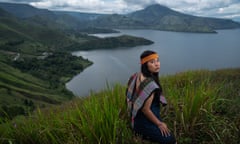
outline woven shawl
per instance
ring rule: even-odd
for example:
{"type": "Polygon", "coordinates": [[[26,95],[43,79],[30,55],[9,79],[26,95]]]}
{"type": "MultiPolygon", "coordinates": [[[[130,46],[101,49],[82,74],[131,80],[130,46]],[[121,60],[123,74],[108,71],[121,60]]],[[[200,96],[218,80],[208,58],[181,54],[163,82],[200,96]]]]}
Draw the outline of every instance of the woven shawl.
{"type": "Polygon", "coordinates": [[[134,73],[136,74],[132,75],[128,83],[127,96],[128,111],[129,115],[131,118],[131,124],[133,129],[134,123],[134,118],[136,117],[137,113],[142,107],[144,103],[147,99],[152,93],[155,90],[159,88],[159,87],[156,83],[152,78],[147,78],[141,82],[139,86],[138,91],[134,92],[135,90],[136,81],[139,76],[139,74],[138,73],[134,73]]]}

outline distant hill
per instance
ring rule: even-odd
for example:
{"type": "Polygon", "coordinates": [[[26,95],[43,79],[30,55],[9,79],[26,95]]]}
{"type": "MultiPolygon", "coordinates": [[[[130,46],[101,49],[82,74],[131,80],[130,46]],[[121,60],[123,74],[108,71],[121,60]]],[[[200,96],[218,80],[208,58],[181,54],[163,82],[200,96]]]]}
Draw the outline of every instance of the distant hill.
{"type": "Polygon", "coordinates": [[[80,21],[85,21],[94,20],[101,16],[107,15],[109,14],[105,14],[89,13],[75,12],[67,11],[54,11],[55,14],[60,15],[69,15],[79,20],[80,21]]]}
{"type": "Polygon", "coordinates": [[[24,4],[0,3],[0,8],[17,17],[23,19],[37,25],[47,26],[52,28],[65,29],[72,29],[80,31],[88,32],[89,27],[97,29],[97,32],[101,32],[99,29],[103,28],[104,30],[102,32],[106,32],[106,29],[152,29],[169,31],[190,32],[214,32],[218,29],[227,29],[240,28],[240,23],[234,21],[230,19],[209,18],[205,17],[200,17],[186,14],[175,11],[167,7],[163,6],[159,4],[150,5],[144,9],[130,13],[125,15],[117,14],[104,14],[90,13],[72,12],[56,11],[52,11],[45,9],[38,9],[32,6],[24,4]]]}
{"type": "Polygon", "coordinates": [[[50,11],[46,9],[39,9],[34,7],[27,4],[23,4],[5,3],[0,3],[0,8],[11,14],[20,19],[23,20],[30,22],[33,24],[50,27],[51,28],[63,29],[70,28],[80,28],[83,26],[82,25],[77,19],[65,14],[57,15],[52,11],[50,11]]]}
{"type": "Polygon", "coordinates": [[[91,25],[95,27],[107,28],[116,29],[131,29],[146,28],[148,27],[147,24],[143,22],[132,18],[126,15],[114,14],[110,15],[107,15],[99,17],[96,19],[89,22],[90,24],[91,25]]]}
{"type": "Polygon", "coordinates": [[[95,26],[103,27],[118,28],[132,28],[153,29],[171,31],[196,32],[215,32],[215,30],[220,29],[225,29],[240,28],[240,23],[238,23],[228,19],[224,19],[210,18],[200,17],[184,14],[170,9],[170,8],[157,4],[146,7],[145,9],[130,13],[126,15],[116,15],[116,14],[100,17],[94,21],[93,22],[95,26]]]}
{"type": "MultiPolygon", "coordinates": [[[[2,10],[2,16],[0,16],[0,37],[1,35],[0,42],[0,49],[6,49],[10,50],[10,46],[12,51],[18,50],[18,52],[27,52],[23,49],[27,49],[29,50],[26,50],[32,54],[36,54],[36,52],[40,52],[41,53],[45,51],[49,51],[50,49],[54,50],[58,50],[65,46],[69,46],[71,44],[75,42],[69,38],[64,32],[59,30],[60,29],[54,29],[47,26],[46,25],[55,22],[41,20],[41,18],[36,19],[37,18],[31,17],[32,21],[26,20],[22,20],[17,18],[12,15],[10,15],[6,12],[2,10]],[[34,50],[34,49],[38,51],[32,52],[34,53],[30,52],[30,51],[34,50]],[[28,48],[26,47],[30,47],[33,49],[31,50],[28,48]],[[35,18],[35,22],[33,22],[35,18]],[[36,22],[37,20],[39,23],[36,22]]],[[[56,27],[58,26],[57,24],[56,27]]]]}
{"type": "Polygon", "coordinates": [[[0,9],[0,17],[11,17],[11,14],[10,14],[1,8],[0,9]]]}
{"type": "Polygon", "coordinates": [[[214,30],[219,29],[240,28],[240,23],[235,22],[229,19],[219,19],[215,18],[199,17],[185,14],[172,10],[167,7],[159,5],[160,4],[156,4],[148,7],[142,10],[131,13],[129,16],[135,19],[137,19],[141,21],[146,22],[151,26],[156,26],[156,27],[161,29],[162,27],[175,26],[183,26],[184,28],[191,27],[205,27],[214,30]]]}
{"type": "Polygon", "coordinates": [[[5,3],[0,2],[0,8],[5,11],[16,17],[20,20],[23,20],[35,25],[40,26],[42,26],[54,29],[60,29],[64,30],[69,29],[67,30],[72,29],[80,31],[82,30],[87,31],[85,30],[89,28],[89,26],[84,19],[88,20],[92,20],[95,17],[99,16],[101,14],[89,14],[81,13],[77,14],[73,12],[58,12],[52,11],[45,9],[39,9],[27,4],[23,4],[5,3]]]}
{"type": "Polygon", "coordinates": [[[37,15],[44,15],[53,16],[52,12],[48,10],[44,9],[37,9],[34,7],[30,5],[26,4],[22,4],[6,3],[0,3],[0,8],[4,9],[5,11],[9,12],[14,15],[21,18],[26,18],[31,17],[37,15]]]}

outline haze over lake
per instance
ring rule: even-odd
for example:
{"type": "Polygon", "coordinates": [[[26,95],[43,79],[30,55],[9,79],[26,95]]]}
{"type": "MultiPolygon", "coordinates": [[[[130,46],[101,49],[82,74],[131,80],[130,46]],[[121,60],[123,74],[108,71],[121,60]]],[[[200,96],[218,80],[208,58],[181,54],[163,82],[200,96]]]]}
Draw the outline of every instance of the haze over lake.
{"type": "Polygon", "coordinates": [[[120,30],[121,33],[115,34],[97,34],[94,36],[103,37],[116,36],[125,34],[145,38],[154,41],[154,44],[145,46],[140,46],[128,48],[121,48],[110,50],[103,50],[83,51],[73,52],[73,55],[82,56],[95,63],[79,74],[66,84],[67,88],[73,92],[76,96],[84,96],[88,95],[90,91],[96,92],[106,88],[107,82],[110,86],[115,83],[125,84],[131,74],[140,70],[140,65],[139,58],[141,53],[145,50],[155,50],[160,56],[161,67],[160,72],[160,76],[173,74],[189,70],[207,69],[212,70],[224,68],[233,68],[240,67],[240,29],[235,29],[231,30],[219,30],[217,34],[194,33],[171,32],[152,30],[120,30]]]}

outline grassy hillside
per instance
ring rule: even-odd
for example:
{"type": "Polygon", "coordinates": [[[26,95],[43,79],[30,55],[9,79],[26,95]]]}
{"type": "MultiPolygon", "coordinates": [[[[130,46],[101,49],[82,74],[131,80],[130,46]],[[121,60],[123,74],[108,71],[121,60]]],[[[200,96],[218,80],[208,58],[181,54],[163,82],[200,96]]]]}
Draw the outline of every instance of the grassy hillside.
{"type": "MultiPolygon", "coordinates": [[[[43,107],[48,106],[54,104],[59,104],[64,101],[71,98],[73,95],[65,93],[65,94],[61,92],[61,90],[54,89],[50,89],[50,85],[49,82],[45,81],[42,80],[32,76],[29,74],[23,73],[17,69],[14,68],[2,62],[0,62],[0,100],[1,100],[0,104],[1,108],[0,115],[4,117],[6,116],[3,111],[5,111],[10,118],[20,114],[24,115],[27,114],[37,107],[43,107]]],[[[64,88],[61,89],[64,90],[64,88]]]]}
{"type": "MultiPolygon", "coordinates": [[[[0,23],[1,21],[0,27],[1,35],[1,41],[0,46],[6,49],[6,47],[8,48],[9,46],[14,47],[20,51],[22,50],[22,47],[26,47],[30,45],[29,42],[33,45],[39,45],[41,44],[46,46],[44,47],[50,47],[47,49],[45,49],[45,51],[49,49],[50,48],[54,50],[56,50],[74,43],[75,42],[69,38],[65,33],[59,30],[48,28],[49,27],[39,26],[33,25],[27,22],[26,22],[12,18],[1,18],[0,16],[0,23]]],[[[35,48],[34,46],[31,47],[35,48]]],[[[41,21],[40,18],[39,21],[41,21]]]]}
{"type": "Polygon", "coordinates": [[[1,117],[7,117],[12,118],[18,115],[27,115],[38,107],[42,107],[41,108],[53,105],[60,104],[73,98],[75,96],[65,88],[65,82],[71,79],[75,75],[82,71],[83,69],[91,64],[91,62],[85,60],[80,57],[80,58],[65,54],[66,53],[58,54],[53,54],[45,59],[27,58],[25,57],[21,60],[12,61],[16,54],[14,53],[0,51],[0,113],[1,117]]]}
{"type": "MultiPolygon", "coordinates": [[[[239,95],[240,87],[240,69],[223,69],[225,70],[208,71],[206,70],[185,72],[170,76],[161,77],[160,79],[163,86],[165,95],[168,99],[168,103],[167,107],[163,108],[161,112],[163,118],[177,138],[178,143],[183,144],[204,143],[219,144],[232,143],[234,144],[239,142],[240,118],[240,99],[239,95]]],[[[93,94],[85,98],[78,98],[68,103],[49,109],[38,109],[35,114],[29,117],[15,119],[7,122],[0,125],[1,142],[18,143],[84,143],[82,144],[91,143],[150,143],[143,141],[138,137],[134,137],[129,127],[128,117],[126,112],[125,87],[117,84],[112,89],[108,89],[99,93],[93,94]]]]}

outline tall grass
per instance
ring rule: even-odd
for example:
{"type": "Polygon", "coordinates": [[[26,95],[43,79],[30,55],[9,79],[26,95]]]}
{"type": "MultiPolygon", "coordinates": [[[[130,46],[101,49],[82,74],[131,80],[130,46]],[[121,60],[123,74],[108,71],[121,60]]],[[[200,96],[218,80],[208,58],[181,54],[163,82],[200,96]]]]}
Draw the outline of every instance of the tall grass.
{"type": "MultiPolygon", "coordinates": [[[[24,117],[6,122],[1,122],[0,129],[0,143],[30,143],[39,144],[46,143],[57,144],[61,143],[68,144],[77,143],[81,144],[104,143],[114,144],[137,143],[142,143],[141,139],[133,139],[134,135],[129,127],[128,117],[126,111],[125,86],[117,84],[113,87],[98,93],[92,93],[89,97],[79,98],[60,106],[47,109],[39,109],[33,114],[28,117],[24,117]]],[[[174,132],[179,144],[189,144],[198,143],[196,144],[212,143],[216,144],[221,143],[237,143],[240,141],[239,134],[239,125],[240,114],[237,110],[229,112],[221,109],[226,108],[232,109],[240,103],[231,103],[235,100],[239,101],[238,95],[234,88],[239,85],[239,79],[229,79],[229,75],[225,75],[228,80],[220,79],[208,71],[197,71],[178,74],[174,76],[166,76],[161,78],[161,82],[163,86],[165,94],[169,102],[166,108],[163,108],[161,112],[164,120],[174,132]],[[229,99],[223,93],[227,90],[227,95],[231,94],[236,95],[229,99]]]]}
{"type": "Polygon", "coordinates": [[[118,85],[116,85],[114,89],[103,92],[98,95],[92,95],[90,99],[79,107],[77,112],[79,117],[79,122],[73,124],[79,128],[82,134],[85,139],[85,142],[94,143],[127,143],[123,141],[128,135],[124,133],[127,132],[126,121],[124,120],[125,114],[125,106],[124,101],[120,98],[123,98],[119,95],[124,95],[124,90],[118,85]]]}
{"type": "Polygon", "coordinates": [[[167,77],[162,79],[162,83],[164,84],[164,89],[165,93],[168,97],[170,104],[168,108],[171,115],[165,119],[172,121],[175,133],[181,143],[225,143],[227,139],[231,139],[235,142],[239,140],[237,137],[236,133],[239,132],[234,122],[218,113],[217,105],[221,103],[228,103],[232,101],[223,97],[219,96],[226,84],[226,80],[216,81],[216,79],[213,79],[213,75],[208,71],[201,71],[191,71],[177,74],[173,77],[167,77]]]}
{"type": "Polygon", "coordinates": [[[126,114],[125,112],[126,110],[124,98],[125,88],[117,84],[114,88],[97,94],[93,94],[86,98],[78,99],[66,105],[49,110],[42,110],[38,109],[35,114],[23,120],[12,122],[14,121],[5,124],[8,129],[7,131],[1,131],[2,135],[0,141],[6,142],[6,140],[10,141],[14,143],[46,143],[90,143],[88,144],[97,143],[128,143],[131,138],[131,130],[127,127],[126,114]]]}

